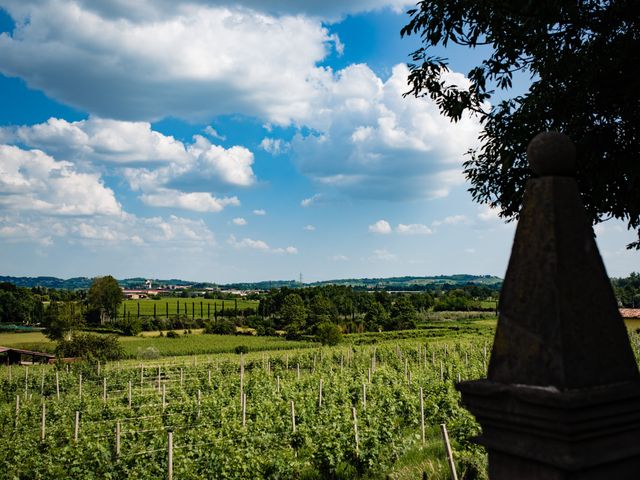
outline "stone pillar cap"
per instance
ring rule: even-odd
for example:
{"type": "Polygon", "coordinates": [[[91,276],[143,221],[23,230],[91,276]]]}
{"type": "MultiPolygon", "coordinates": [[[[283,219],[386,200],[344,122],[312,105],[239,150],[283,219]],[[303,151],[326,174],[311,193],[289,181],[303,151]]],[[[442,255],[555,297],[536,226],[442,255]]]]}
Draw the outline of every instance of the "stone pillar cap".
{"type": "Polygon", "coordinates": [[[538,176],[575,176],[576,170],[576,150],[574,144],[565,134],[558,132],[544,132],[535,136],[530,142],[527,148],[527,156],[530,167],[538,176]]]}

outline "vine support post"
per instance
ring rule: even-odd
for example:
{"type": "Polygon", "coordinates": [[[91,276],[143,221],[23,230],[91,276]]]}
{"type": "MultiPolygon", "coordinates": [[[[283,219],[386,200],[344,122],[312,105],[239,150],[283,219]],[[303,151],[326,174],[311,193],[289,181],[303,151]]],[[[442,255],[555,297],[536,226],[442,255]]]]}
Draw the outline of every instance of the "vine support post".
{"type": "Polygon", "coordinates": [[[74,441],[76,444],[78,443],[79,427],[80,412],[76,410],[75,412],[74,427],[74,441]]]}
{"type": "Polygon", "coordinates": [[[168,455],[167,472],[167,476],[168,480],[173,480],[173,432],[168,432],[168,455]]]}
{"type": "Polygon", "coordinates": [[[358,430],[357,417],[356,408],[352,406],[352,411],[353,423],[354,431],[355,443],[356,455],[359,455],[359,437],[358,430]]]}
{"type": "Polygon", "coordinates": [[[421,426],[421,437],[423,445],[425,444],[425,429],[424,408],[424,402],[423,389],[424,388],[420,387],[420,404],[421,426]]]}
{"type": "Polygon", "coordinates": [[[452,480],[458,480],[455,464],[451,447],[446,426],[444,423],[440,425],[447,456],[448,463],[451,471],[452,480]]]}
{"type": "Polygon", "coordinates": [[[292,399],[290,402],[291,418],[292,428],[292,432],[295,433],[296,431],[295,411],[295,407],[294,402],[292,399]]]}

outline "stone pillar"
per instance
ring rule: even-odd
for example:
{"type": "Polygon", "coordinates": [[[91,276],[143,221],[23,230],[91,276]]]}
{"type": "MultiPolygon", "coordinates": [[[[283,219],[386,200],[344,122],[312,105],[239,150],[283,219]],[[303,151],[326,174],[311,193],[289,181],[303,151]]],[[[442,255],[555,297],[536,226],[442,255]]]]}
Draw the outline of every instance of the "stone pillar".
{"type": "Polygon", "coordinates": [[[487,379],[463,382],[458,385],[465,407],[475,415],[483,431],[477,442],[487,447],[491,480],[586,480],[596,479],[623,480],[640,478],[640,376],[607,274],[595,243],[590,221],[586,214],[575,179],[575,148],[567,137],[558,133],[542,133],[530,142],[527,153],[531,169],[538,176],[528,181],[509,263],[501,295],[499,316],[487,379]]]}

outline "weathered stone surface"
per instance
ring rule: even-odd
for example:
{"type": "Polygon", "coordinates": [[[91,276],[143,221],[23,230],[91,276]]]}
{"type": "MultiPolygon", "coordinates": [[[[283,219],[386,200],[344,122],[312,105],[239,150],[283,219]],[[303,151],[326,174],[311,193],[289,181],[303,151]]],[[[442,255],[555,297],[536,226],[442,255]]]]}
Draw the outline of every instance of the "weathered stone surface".
{"type": "Polygon", "coordinates": [[[585,212],[573,174],[575,151],[567,137],[555,133],[539,135],[528,148],[532,169],[541,177],[529,180],[501,295],[499,317],[487,379],[458,384],[464,404],[477,418],[483,429],[479,442],[488,448],[491,480],[588,480],[604,478],[627,480],[640,478],[640,376],[605,268],[598,252],[590,222],[585,212]]]}
{"type": "Polygon", "coordinates": [[[528,161],[531,169],[537,174],[541,176],[551,175],[564,176],[574,176],[576,171],[576,148],[568,137],[558,132],[544,132],[533,138],[529,144],[527,150],[528,161]]]}
{"type": "Polygon", "coordinates": [[[499,319],[487,378],[496,382],[548,386],[552,385],[560,389],[573,389],[639,379],[624,323],[620,316],[612,288],[596,246],[592,229],[581,202],[576,182],[572,177],[549,177],[529,180],[501,295],[499,319]]]}

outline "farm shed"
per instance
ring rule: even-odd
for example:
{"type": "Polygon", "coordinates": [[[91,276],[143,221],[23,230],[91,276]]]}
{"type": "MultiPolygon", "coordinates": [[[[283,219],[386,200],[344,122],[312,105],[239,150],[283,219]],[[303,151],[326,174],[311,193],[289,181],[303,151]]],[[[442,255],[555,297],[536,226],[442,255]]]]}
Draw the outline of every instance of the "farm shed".
{"type": "Polygon", "coordinates": [[[0,346],[0,364],[10,365],[13,364],[17,364],[28,365],[38,363],[50,363],[55,359],[55,355],[47,353],[13,348],[3,347],[0,346]]]}

